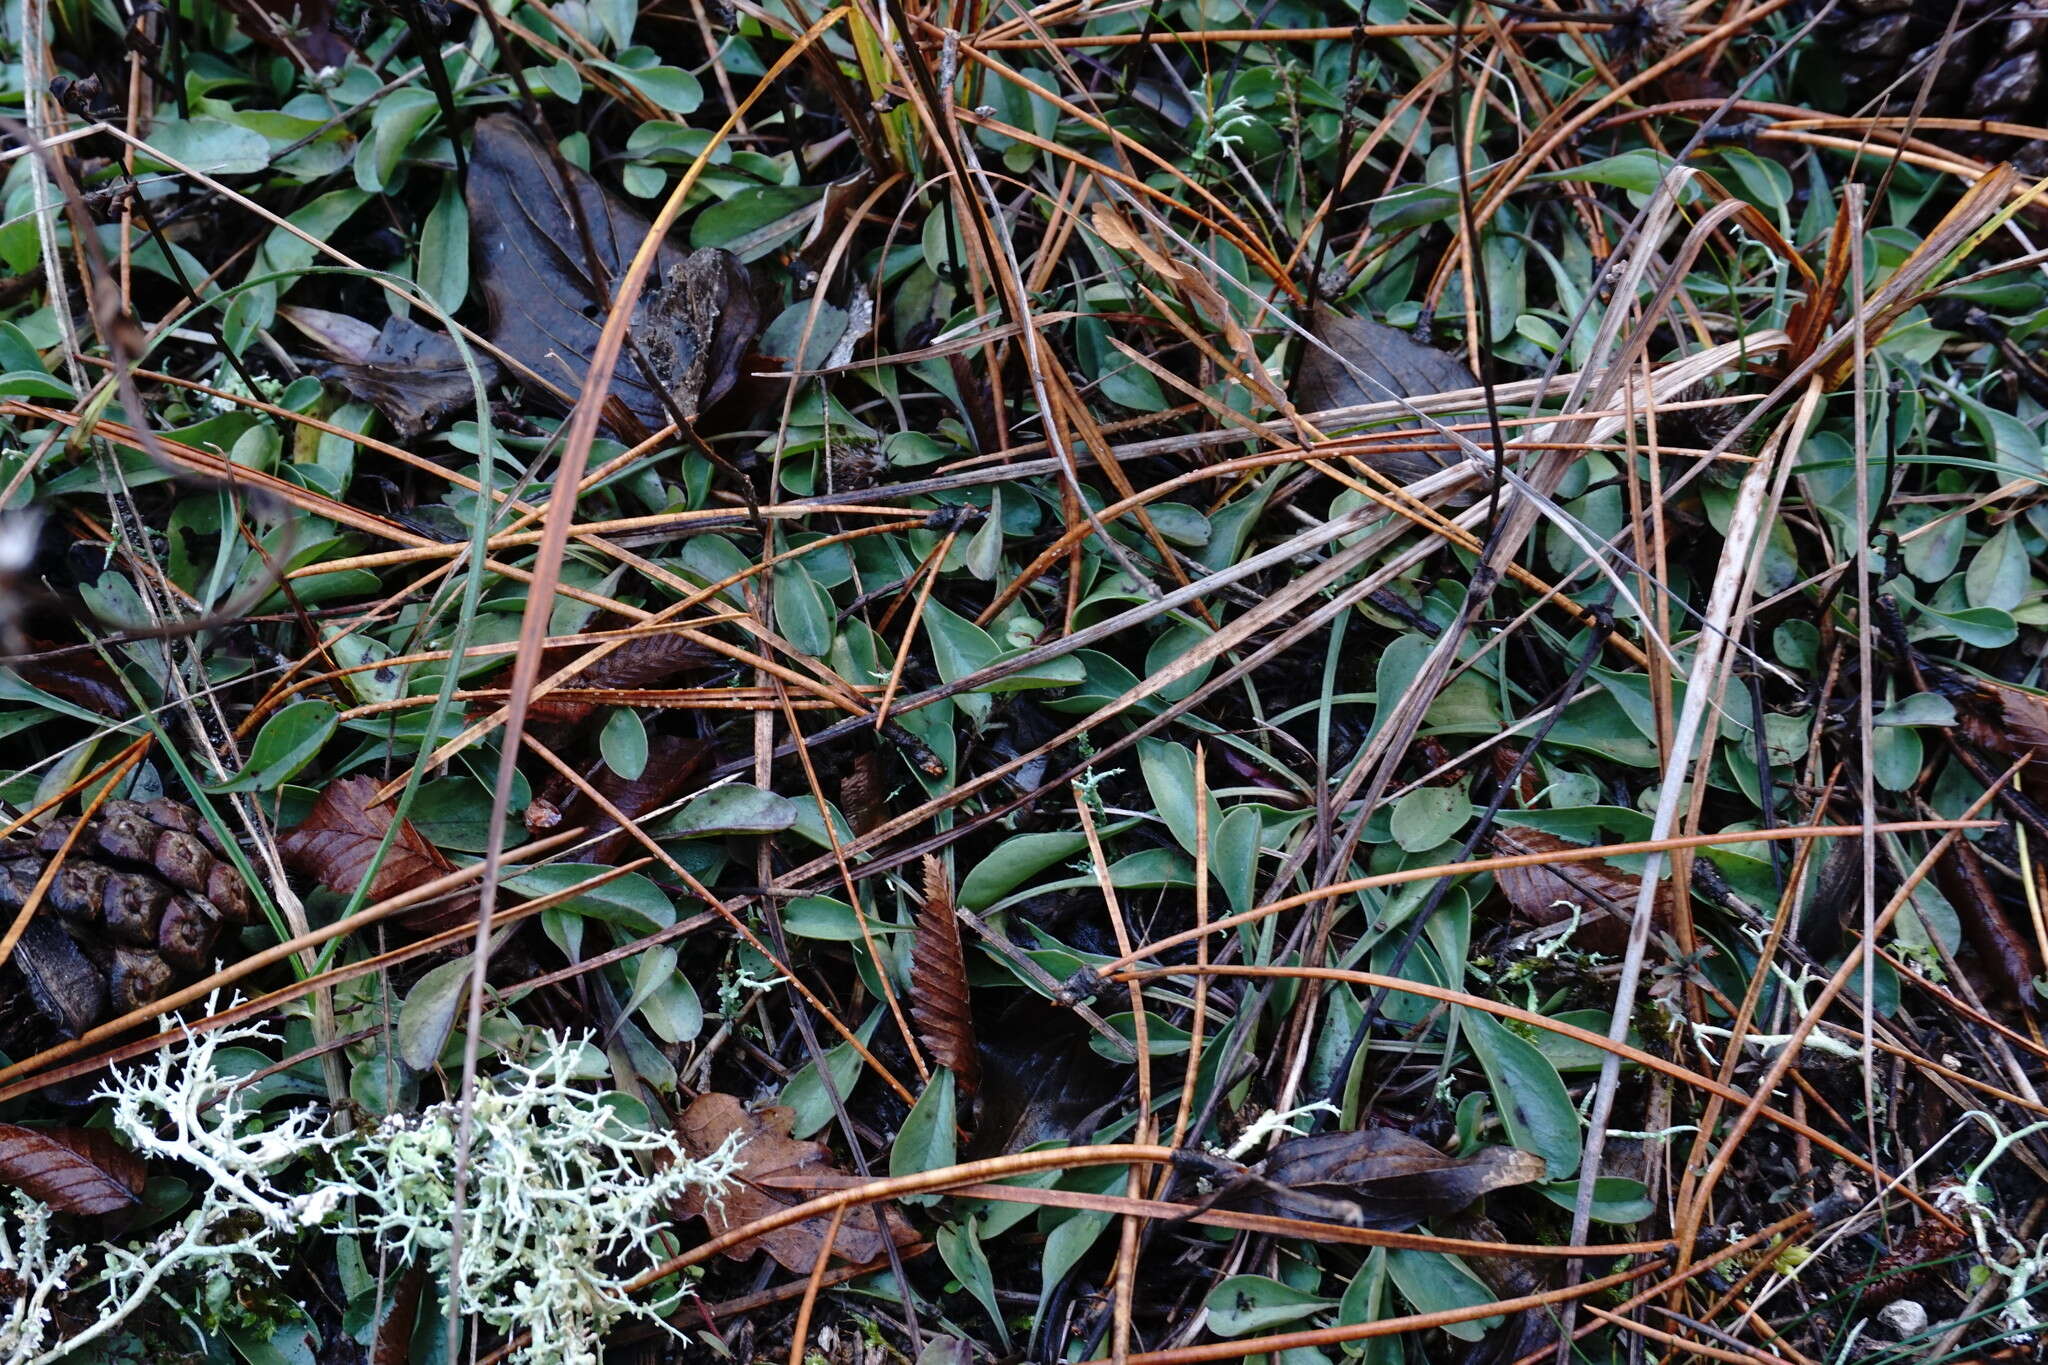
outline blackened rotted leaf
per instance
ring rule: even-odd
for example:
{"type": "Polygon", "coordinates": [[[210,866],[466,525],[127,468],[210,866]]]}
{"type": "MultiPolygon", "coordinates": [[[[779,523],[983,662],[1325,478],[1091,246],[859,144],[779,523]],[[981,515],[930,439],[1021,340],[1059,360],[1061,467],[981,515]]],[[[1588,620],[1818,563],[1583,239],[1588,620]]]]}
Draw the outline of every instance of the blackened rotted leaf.
{"type": "Polygon", "coordinates": [[[1393,1129],[1368,1129],[1285,1139],[1233,1189],[1215,1200],[1217,1207],[1390,1231],[1411,1227],[1422,1219],[1463,1209],[1488,1192],[1543,1179],[1547,1166],[1541,1157],[1514,1148],[1488,1147],[1464,1159],[1449,1158],[1426,1142],[1393,1129]]]}
{"type": "MultiPolygon", "coordinates": [[[[568,165],[566,187],[547,149],[523,123],[507,113],[478,121],[466,193],[493,343],[561,396],[580,393],[615,285],[648,232],[649,224],[575,167],[568,165]],[[580,209],[596,259],[594,272],[571,203],[580,209]]],[[[663,242],[633,315],[628,351],[618,360],[606,415],[608,424],[622,435],[636,435],[668,425],[668,410],[657,391],[667,392],[684,415],[693,417],[729,390],[763,321],[746,268],[731,253],[712,247],[687,254],[663,242]]]]}
{"type": "Polygon", "coordinates": [[[2035,948],[2010,920],[1996,895],[1977,849],[1967,841],[1957,841],[1937,868],[1937,880],[1945,897],[1955,909],[1973,951],[1980,996],[2032,1010],[2040,999],[2033,984],[2038,975],[2035,948]]]}
{"type": "MultiPolygon", "coordinates": [[[[1422,343],[1404,331],[1368,318],[1345,317],[1319,302],[1309,329],[1324,345],[1308,347],[1290,398],[1304,414],[1389,401],[1393,397],[1414,398],[1475,388],[1479,381],[1458,357],[1422,343]]],[[[1428,449],[1361,453],[1379,470],[1400,482],[1410,482],[1462,458],[1457,448],[1447,439],[1427,438],[1428,449]]]]}
{"type": "Polygon", "coordinates": [[[67,1037],[78,1037],[108,1015],[109,990],[107,977],[63,930],[39,917],[29,920],[8,962],[19,972],[30,1000],[67,1037]]]}
{"type": "Polygon", "coordinates": [[[29,655],[18,657],[8,668],[29,684],[84,708],[119,720],[132,714],[132,704],[112,668],[98,655],[89,650],[67,649],[45,641],[31,639],[29,655]]]}
{"type": "Polygon", "coordinates": [[[140,1158],[118,1144],[109,1132],[77,1129],[30,1129],[0,1122],[0,1183],[21,1190],[60,1213],[101,1216],[133,1208],[139,1204],[145,1176],[140,1158]]]}
{"type": "MultiPolygon", "coordinates": [[[[319,369],[321,376],[339,383],[352,397],[368,402],[389,419],[400,436],[408,440],[418,437],[450,413],[475,406],[476,392],[457,345],[448,336],[401,317],[390,317],[378,332],[355,319],[310,308],[285,307],[278,310],[330,354],[331,360],[319,369]]],[[[495,383],[499,372],[495,361],[479,353],[474,357],[484,385],[495,383]]]]}
{"type": "Polygon", "coordinates": [[[304,69],[314,72],[342,66],[352,51],[348,42],[332,28],[337,9],[332,0],[226,0],[242,30],[258,42],[297,61],[304,69]]]}

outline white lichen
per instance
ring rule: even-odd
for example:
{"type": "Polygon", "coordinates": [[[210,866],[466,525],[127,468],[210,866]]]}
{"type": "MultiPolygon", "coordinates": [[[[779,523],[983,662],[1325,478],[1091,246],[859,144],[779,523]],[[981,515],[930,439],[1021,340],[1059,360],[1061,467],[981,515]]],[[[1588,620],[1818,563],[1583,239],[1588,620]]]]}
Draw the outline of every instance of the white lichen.
{"type": "Polygon", "coordinates": [[[82,1250],[54,1248],[51,1238],[51,1209],[17,1190],[12,1196],[14,1217],[0,1216],[0,1361],[7,1365],[23,1365],[42,1354],[52,1318],[51,1303],[67,1289],[71,1277],[85,1259],[82,1250]]]}
{"type": "Polygon", "coordinates": [[[283,1267],[273,1232],[309,1221],[324,1203],[318,1195],[289,1195],[272,1182],[284,1165],[327,1144],[310,1109],[297,1111],[262,1129],[232,1079],[222,1075],[215,1062],[221,1046],[242,1041],[275,1041],[261,1025],[229,1025],[197,1034],[186,1029],[183,1042],[160,1050],[148,1064],[115,1071],[97,1095],[110,1103],[114,1129],[144,1155],[197,1167],[204,1176],[197,1205],[150,1240],[96,1247],[99,1271],[79,1282],[76,1276],[94,1255],[82,1247],[53,1252],[49,1236],[50,1209],[18,1195],[14,1231],[0,1223],[0,1266],[18,1282],[0,1310],[0,1365],[47,1365],[119,1330],[138,1309],[162,1296],[172,1284],[206,1287],[283,1267]],[[59,1294],[88,1292],[101,1290],[84,1330],[60,1342],[47,1341],[51,1304],[59,1294]]]}
{"type": "MultiPolygon", "coordinates": [[[[224,1290],[282,1270],[308,1232],[369,1232],[398,1258],[418,1258],[446,1279],[454,1215],[458,1106],[444,1104],[349,1140],[340,1180],[315,1171],[281,1187],[284,1171],[341,1146],[312,1106],[263,1114],[217,1063],[222,1046],[276,1038],[260,1025],[230,1025],[185,1036],[139,1066],[117,1070],[98,1094],[110,1104],[113,1128],[137,1153],[198,1171],[196,1205],[148,1241],[60,1250],[51,1238],[51,1209],[17,1193],[11,1215],[0,1205],[0,1365],[50,1365],[119,1330],[146,1303],[169,1307],[203,1333],[224,1290]],[[63,1296],[89,1326],[67,1339],[52,1341],[54,1304],[63,1296]]],[[[626,1315],[659,1319],[673,1301],[638,1302],[627,1290],[635,1274],[662,1260],[666,1212],[686,1189],[718,1195],[734,1168],[732,1147],[694,1161],[670,1135],[637,1129],[620,1119],[606,1098],[577,1086],[582,1041],[549,1038],[537,1061],[479,1083],[475,1099],[456,1306],[509,1337],[529,1336],[514,1358],[524,1365],[596,1365],[604,1329],[626,1315]]]]}
{"type": "Polygon", "coordinates": [[[248,1041],[275,1042],[275,1035],[265,1026],[244,1024],[187,1033],[184,1046],[159,1050],[148,1064],[116,1072],[97,1094],[113,1103],[112,1126],[140,1155],[194,1166],[206,1177],[205,1194],[224,1210],[252,1214],[273,1229],[316,1225],[333,1207],[333,1200],[316,1193],[289,1195],[273,1186],[271,1177],[292,1161],[331,1146],[335,1140],[321,1135],[322,1120],[312,1108],[292,1109],[267,1126],[259,1126],[246,1089],[217,1069],[217,1053],[224,1044],[248,1041]]]}
{"type": "MultiPolygon", "coordinates": [[[[573,1071],[579,1043],[553,1040],[535,1063],[479,1083],[475,1093],[456,1295],[458,1308],[508,1336],[530,1335],[515,1358],[525,1365],[597,1365],[598,1343],[609,1324],[629,1315],[660,1322],[668,1303],[637,1301],[627,1289],[635,1273],[660,1261],[668,1208],[688,1189],[720,1193],[734,1169],[731,1145],[703,1160],[691,1159],[671,1135],[630,1128],[602,1097],[576,1086],[573,1071]]],[[[449,1277],[460,1109],[451,1103],[387,1121],[356,1148],[348,1164],[355,1177],[343,1190],[358,1201],[358,1230],[373,1234],[395,1257],[424,1257],[438,1277],[449,1277]]]]}

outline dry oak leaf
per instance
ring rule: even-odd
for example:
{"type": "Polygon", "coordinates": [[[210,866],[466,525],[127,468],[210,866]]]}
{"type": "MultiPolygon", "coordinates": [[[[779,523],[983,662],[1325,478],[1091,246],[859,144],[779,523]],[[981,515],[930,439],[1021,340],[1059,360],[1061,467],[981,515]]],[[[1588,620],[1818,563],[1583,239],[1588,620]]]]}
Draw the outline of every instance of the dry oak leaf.
{"type": "MultiPolygon", "coordinates": [[[[1576,910],[1581,922],[1573,937],[1573,945],[1612,955],[1625,951],[1630,922],[1641,887],[1641,878],[1601,859],[1503,869],[1495,873],[1499,887],[1519,918],[1539,926],[1557,925],[1571,919],[1576,910]]],[[[1543,831],[1520,825],[1501,828],[1492,839],[1494,853],[1506,856],[1551,853],[1583,847],[1543,831]]],[[[1658,888],[1652,925],[1660,929],[1668,927],[1670,892],[1668,883],[1658,888]]]]}
{"type": "MultiPolygon", "coordinates": [[[[709,1092],[692,1103],[678,1119],[679,1135],[686,1151],[698,1160],[709,1156],[737,1133],[736,1180],[718,1200],[707,1200],[692,1188],[678,1204],[682,1217],[702,1216],[715,1236],[801,1203],[803,1196],[755,1183],[766,1179],[841,1174],[824,1145],[791,1136],[795,1112],[779,1105],[751,1111],[736,1096],[709,1092]]],[[[758,1246],[789,1271],[807,1274],[817,1265],[831,1221],[827,1214],[765,1233],[724,1253],[738,1260],[750,1257],[758,1246]]],[[[915,1241],[915,1235],[893,1207],[874,1206],[849,1210],[833,1243],[833,1254],[858,1264],[878,1260],[887,1252],[875,1222],[878,1214],[890,1237],[899,1246],[915,1241]]]]}
{"type": "Polygon", "coordinates": [[[139,1206],[145,1174],[141,1158],[119,1145],[109,1132],[78,1129],[30,1129],[0,1122],[0,1183],[20,1189],[57,1212],[82,1215],[105,1215],[139,1206]]]}
{"type": "MultiPolygon", "coordinates": [[[[385,859],[372,871],[372,862],[393,820],[393,807],[388,803],[372,805],[380,784],[365,775],[330,782],[306,820],[279,839],[279,850],[287,866],[312,878],[338,894],[352,895],[369,879],[366,901],[375,902],[422,885],[453,871],[453,864],[408,821],[401,824],[385,859]]],[[[423,913],[437,923],[452,916],[454,910],[437,907],[423,913]]],[[[414,923],[423,912],[412,912],[405,922],[414,923]]]]}
{"type": "Polygon", "coordinates": [[[1404,1230],[1429,1217],[1459,1211],[1490,1191],[1543,1179],[1547,1163],[1535,1154],[1508,1147],[1487,1147],[1464,1159],[1451,1158],[1422,1140],[1395,1129],[1366,1129],[1290,1138],[1275,1144],[1264,1162],[1237,1177],[1237,1183],[1214,1202],[1219,1206],[1255,1213],[1392,1231],[1404,1230]]]}

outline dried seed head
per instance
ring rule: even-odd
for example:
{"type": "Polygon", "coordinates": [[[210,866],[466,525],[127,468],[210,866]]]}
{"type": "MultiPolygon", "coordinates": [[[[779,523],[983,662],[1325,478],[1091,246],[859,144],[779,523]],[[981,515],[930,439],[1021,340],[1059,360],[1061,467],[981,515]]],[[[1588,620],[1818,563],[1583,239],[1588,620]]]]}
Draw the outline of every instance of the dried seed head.
{"type": "Polygon", "coordinates": [[[1611,63],[1617,67],[1631,69],[1651,63],[1679,45],[1684,39],[1684,7],[1681,0],[1634,0],[1606,32],[1604,42],[1611,63]]]}

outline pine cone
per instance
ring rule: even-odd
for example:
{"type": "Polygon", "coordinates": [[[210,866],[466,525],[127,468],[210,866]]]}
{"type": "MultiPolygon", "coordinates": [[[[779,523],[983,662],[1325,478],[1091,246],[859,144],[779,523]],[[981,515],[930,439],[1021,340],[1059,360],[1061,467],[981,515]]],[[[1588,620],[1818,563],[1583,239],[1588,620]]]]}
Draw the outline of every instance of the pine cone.
{"type": "MultiPolygon", "coordinates": [[[[81,832],[53,878],[36,915],[12,959],[38,1009],[70,1037],[114,1014],[123,1013],[162,997],[180,980],[197,979],[212,970],[215,946],[224,924],[244,924],[252,919],[252,898],[208,825],[188,806],[162,799],[146,802],[108,800],[81,832]]],[[[76,822],[60,817],[33,839],[0,842],[0,910],[19,910],[76,822]]]]}
{"type": "MultiPolygon", "coordinates": [[[[1841,57],[1840,76],[1852,108],[1868,103],[1885,115],[1910,113],[1925,83],[1929,88],[1923,116],[1974,119],[2039,125],[2048,120],[2048,0],[1961,0],[1961,15],[1955,15],[1958,0],[1847,0],[1830,32],[1832,44],[1841,57]],[[1954,15],[1957,29],[1945,52],[1940,42],[1954,15]]],[[[1925,130],[1920,137],[1948,142],[1973,155],[1995,159],[2011,157],[2030,175],[2048,167],[2048,148],[2011,138],[1925,130]]]]}

